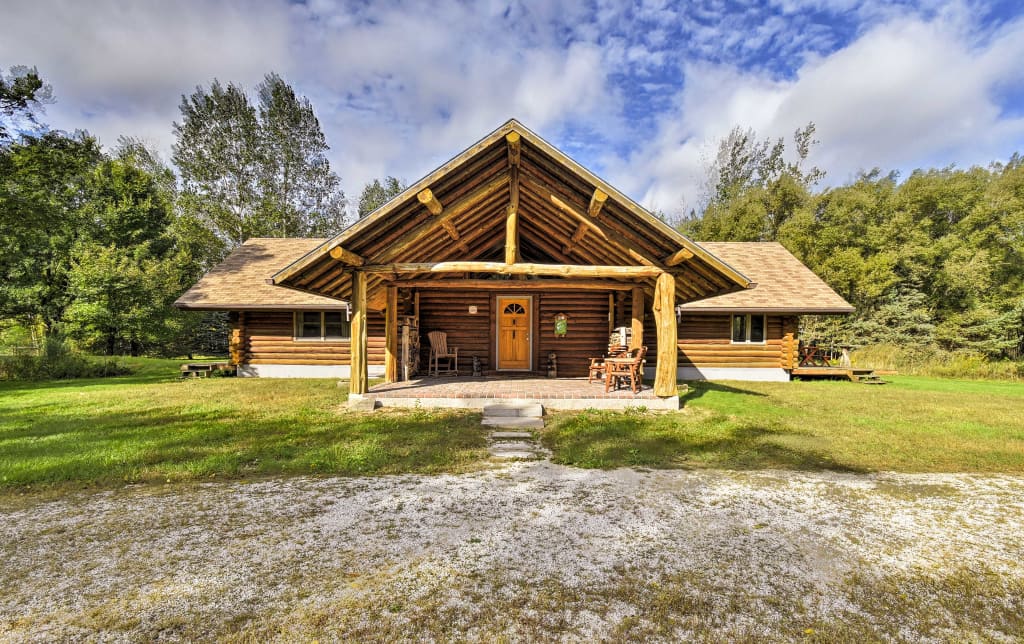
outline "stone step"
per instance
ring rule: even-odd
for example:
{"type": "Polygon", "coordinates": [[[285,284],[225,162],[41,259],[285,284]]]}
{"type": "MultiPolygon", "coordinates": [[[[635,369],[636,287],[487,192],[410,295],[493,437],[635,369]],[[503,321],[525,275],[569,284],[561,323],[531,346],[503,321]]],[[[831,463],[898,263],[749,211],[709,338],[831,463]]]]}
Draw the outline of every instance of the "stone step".
{"type": "Polygon", "coordinates": [[[538,417],[484,417],[481,422],[485,426],[501,428],[524,429],[543,429],[544,425],[543,419],[538,417]]]}
{"type": "Polygon", "coordinates": [[[542,457],[542,452],[534,444],[519,442],[501,442],[490,445],[489,449],[490,454],[493,458],[508,459],[536,459],[542,457]]]}
{"type": "Polygon", "coordinates": [[[488,405],[483,408],[483,415],[485,418],[490,417],[530,417],[539,418],[543,416],[543,406],[539,403],[502,403],[488,405]]]}
{"type": "Polygon", "coordinates": [[[530,432],[512,431],[496,431],[491,433],[490,434],[490,438],[494,440],[510,440],[514,439],[521,440],[532,440],[534,435],[530,432]]]}

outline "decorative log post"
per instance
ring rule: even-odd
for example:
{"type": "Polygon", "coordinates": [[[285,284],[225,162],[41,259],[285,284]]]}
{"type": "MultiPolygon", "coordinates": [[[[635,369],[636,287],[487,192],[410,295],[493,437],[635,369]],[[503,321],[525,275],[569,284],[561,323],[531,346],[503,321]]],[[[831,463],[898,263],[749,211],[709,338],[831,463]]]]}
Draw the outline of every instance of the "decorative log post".
{"type": "Polygon", "coordinates": [[[657,278],[653,307],[657,331],[657,358],[654,394],[660,397],[669,397],[678,395],[677,380],[678,343],[677,322],[675,312],[675,279],[672,274],[664,273],[657,278]]]}
{"type": "Polygon", "coordinates": [[[365,394],[368,388],[367,350],[366,299],[366,274],[361,271],[354,271],[352,281],[351,349],[351,359],[350,394],[365,394]]]}
{"type": "Polygon", "coordinates": [[[385,334],[385,381],[389,383],[398,381],[398,325],[397,314],[398,300],[397,287],[388,285],[387,290],[385,313],[386,317],[385,334]]]}
{"type": "Polygon", "coordinates": [[[632,320],[631,324],[632,334],[632,338],[629,346],[631,349],[643,346],[643,339],[644,331],[643,327],[644,315],[644,293],[642,287],[636,286],[632,288],[632,320]]]}

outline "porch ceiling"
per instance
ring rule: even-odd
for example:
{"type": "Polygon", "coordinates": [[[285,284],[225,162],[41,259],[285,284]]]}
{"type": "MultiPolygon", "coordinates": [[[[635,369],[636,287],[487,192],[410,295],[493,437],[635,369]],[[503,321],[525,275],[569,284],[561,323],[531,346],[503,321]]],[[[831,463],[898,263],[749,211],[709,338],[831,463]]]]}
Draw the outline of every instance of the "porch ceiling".
{"type": "MultiPolygon", "coordinates": [[[[635,204],[516,121],[511,120],[383,206],[275,275],[271,283],[342,300],[350,297],[354,264],[372,265],[434,263],[456,261],[501,261],[505,259],[506,219],[510,203],[517,202],[519,262],[604,266],[653,266],[675,273],[678,301],[685,302],[739,290],[750,285],[748,279],[635,204]],[[590,212],[595,191],[608,195],[598,212],[590,212]],[[519,134],[518,151],[505,139],[512,132],[519,134]],[[343,262],[331,257],[331,249],[344,248],[343,262]],[[428,188],[436,203],[417,197],[428,188]]],[[[493,274],[371,273],[367,279],[369,307],[382,307],[384,285],[410,283],[425,276],[432,280],[500,277],[493,274]]],[[[612,287],[628,282],[653,290],[655,278],[610,278],[605,278],[612,287]]],[[[561,279],[536,277],[539,286],[549,279],[561,279]]]]}

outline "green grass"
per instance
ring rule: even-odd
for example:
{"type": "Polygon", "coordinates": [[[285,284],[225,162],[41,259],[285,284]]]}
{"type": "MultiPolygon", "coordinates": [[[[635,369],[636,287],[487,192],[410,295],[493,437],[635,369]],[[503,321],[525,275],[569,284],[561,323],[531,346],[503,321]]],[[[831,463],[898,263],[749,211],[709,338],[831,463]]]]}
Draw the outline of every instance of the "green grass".
{"type": "Polygon", "coordinates": [[[1024,473],[1024,384],[1010,382],[960,381],[920,377],[894,377],[884,387],[825,381],[778,383],[695,383],[682,398],[683,410],[677,413],[659,414],[634,411],[619,413],[594,411],[554,416],[542,437],[556,462],[589,468],[636,467],[712,467],[734,469],[776,468],[805,470],[826,469],[855,472],[886,471],[917,472],[987,472],[1024,473]]]}
{"type": "Polygon", "coordinates": [[[348,393],[333,380],[285,380],[217,378],[178,380],[178,360],[126,359],[137,370],[130,376],[100,379],[38,382],[0,382],[0,490],[26,486],[198,480],[215,478],[291,474],[327,474],[342,475],[462,471],[478,466],[486,456],[485,441],[477,415],[459,412],[350,413],[344,406],[348,393]]]}

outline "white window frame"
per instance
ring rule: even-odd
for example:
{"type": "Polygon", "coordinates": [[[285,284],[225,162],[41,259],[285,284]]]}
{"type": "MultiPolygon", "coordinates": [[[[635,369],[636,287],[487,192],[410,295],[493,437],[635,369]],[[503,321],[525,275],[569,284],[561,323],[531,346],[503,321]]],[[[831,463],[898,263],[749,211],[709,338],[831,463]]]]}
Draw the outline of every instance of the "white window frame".
{"type": "Polygon", "coordinates": [[[327,312],[344,314],[345,320],[351,322],[349,311],[305,311],[293,311],[293,340],[297,342],[330,342],[351,341],[351,325],[349,328],[349,336],[336,336],[326,337],[325,332],[326,327],[325,320],[325,315],[327,312]],[[300,337],[300,331],[302,316],[307,313],[318,313],[320,317],[320,337],[300,337]]]}
{"type": "Polygon", "coordinates": [[[765,345],[767,342],[768,331],[766,314],[731,314],[729,320],[729,326],[730,344],[736,344],[765,345]],[[763,339],[759,341],[754,341],[750,340],[752,327],[751,322],[752,317],[762,317],[762,323],[763,339]],[[735,340],[733,333],[735,317],[745,317],[745,340],[735,340]]]}

